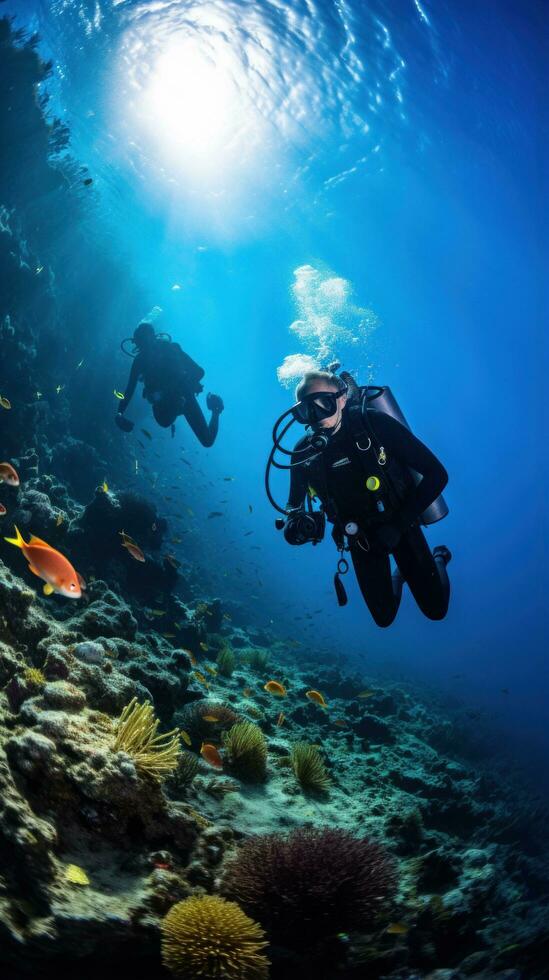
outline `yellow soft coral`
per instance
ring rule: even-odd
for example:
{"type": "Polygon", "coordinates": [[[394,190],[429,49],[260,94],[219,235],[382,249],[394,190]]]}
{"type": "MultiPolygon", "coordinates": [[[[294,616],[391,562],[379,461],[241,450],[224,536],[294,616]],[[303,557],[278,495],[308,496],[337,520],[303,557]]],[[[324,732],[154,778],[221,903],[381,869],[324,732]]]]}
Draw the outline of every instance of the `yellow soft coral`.
{"type": "Polygon", "coordinates": [[[123,710],[118,722],[116,739],[113,747],[115,751],[124,751],[132,757],[137,768],[161,779],[177,768],[181,749],[180,744],[180,737],[177,729],[161,735],[156,735],[159,723],[154,714],[154,710],[149,701],[140,706],[135,697],[123,710]]]}
{"type": "Polygon", "coordinates": [[[164,918],[162,925],[162,956],[164,964],[179,980],[254,980],[267,980],[269,961],[261,952],[267,945],[264,930],[243,912],[237,904],[216,896],[189,897],[174,905],[164,918]]]}
{"type": "Polygon", "coordinates": [[[32,667],[27,667],[24,672],[24,678],[26,682],[35,687],[42,687],[46,682],[46,677],[40,669],[32,667]]]}

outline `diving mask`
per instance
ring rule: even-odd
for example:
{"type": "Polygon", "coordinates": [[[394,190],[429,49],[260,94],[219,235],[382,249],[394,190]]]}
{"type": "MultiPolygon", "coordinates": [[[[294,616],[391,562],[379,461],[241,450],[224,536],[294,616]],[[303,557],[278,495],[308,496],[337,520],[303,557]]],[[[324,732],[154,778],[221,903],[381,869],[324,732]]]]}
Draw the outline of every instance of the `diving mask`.
{"type": "Polygon", "coordinates": [[[304,425],[308,425],[313,426],[321,421],[330,417],[336,413],[337,409],[337,400],[348,391],[346,386],[338,391],[318,391],[305,395],[292,407],[291,412],[295,420],[304,425]]]}

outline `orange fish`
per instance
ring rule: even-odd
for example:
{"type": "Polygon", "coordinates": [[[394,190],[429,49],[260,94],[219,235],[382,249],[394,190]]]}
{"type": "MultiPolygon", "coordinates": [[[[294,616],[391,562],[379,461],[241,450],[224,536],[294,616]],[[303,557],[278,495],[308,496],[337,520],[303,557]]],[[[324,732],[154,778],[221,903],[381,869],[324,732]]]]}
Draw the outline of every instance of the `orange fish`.
{"type": "Polygon", "coordinates": [[[6,508],[4,504],[0,503],[0,516],[4,516],[7,512],[6,508]]]}
{"type": "Polygon", "coordinates": [[[315,690],[308,690],[305,696],[311,701],[315,703],[324,708],[328,707],[326,702],[322,694],[315,690]]]}
{"type": "Polygon", "coordinates": [[[55,592],[68,598],[80,598],[82,593],[82,580],[66,557],[38,537],[31,535],[30,542],[26,543],[15,525],[16,538],[5,538],[6,541],[21,549],[29,564],[29,568],[31,572],[45,581],[43,591],[46,596],[55,592]]]}
{"type": "Polygon", "coordinates": [[[140,562],[145,562],[145,557],[141,549],[134,540],[123,531],[120,533],[122,537],[122,545],[134,559],[140,562]]]}
{"type": "Polygon", "coordinates": [[[202,673],[198,671],[193,671],[194,675],[198,681],[208,688],[210,686],[209,685],[206,678],[205,677],[202,673]]]}
{"type": "Polygon", "coordinates": [[[218,749],[213,745],[209,743],[203,743],[199,752],[208,764],[217,769],[223,769],[223,763],[218,749]]]}
{"type": "Polygon", "coordinates": [[[280,712],[280,713],[276,722],[276,726],[279,727],[283,725],[285,718],[284,712],[280,712]]]}
{"type": "Polygon", "coordinates": [[[286,688],[280,683],[276,681],[272,680],[267,682],[264,686],[264,690],[271,694],[275,696],[281,697],[285,697],[287,694],[286,688]]]}
{"type": "Polygon", "coordinates": [[[190,650],[184,648],[184,652],[186,653],[189,658],[192,665],[192,666],[196,666],[198,662],[196,657],[194,655],[190,650]]]}
{"type": "Polygon", "coordinates": [[[20,480],[17,472],[11,464],[7,462],[0,463],[0,482],[6,482],[9,486],[20,486],[20,480]]]}
{"type": "Polygon", "coordinates": [[[216,723],[220,721],[220,719],[217,715],[208,714],[203,716],[202,715],[202,720],[211,723],[216,723]]]}

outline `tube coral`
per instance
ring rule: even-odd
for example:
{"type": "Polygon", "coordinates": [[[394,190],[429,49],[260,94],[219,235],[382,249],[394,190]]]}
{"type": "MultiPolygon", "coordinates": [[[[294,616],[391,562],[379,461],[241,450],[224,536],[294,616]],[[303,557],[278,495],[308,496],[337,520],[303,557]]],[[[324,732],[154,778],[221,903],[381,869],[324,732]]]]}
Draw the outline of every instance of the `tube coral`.
{"type": "Polygon", "coordinates": [[[243,912],[237,904],[216,896],[189,897],[173,906],[164,918],[162,925],[162,957],[164,965],[180,980],[219,980],[267,980],[269,962],[261,952],[267,945],[263,929],[243,912]]]}

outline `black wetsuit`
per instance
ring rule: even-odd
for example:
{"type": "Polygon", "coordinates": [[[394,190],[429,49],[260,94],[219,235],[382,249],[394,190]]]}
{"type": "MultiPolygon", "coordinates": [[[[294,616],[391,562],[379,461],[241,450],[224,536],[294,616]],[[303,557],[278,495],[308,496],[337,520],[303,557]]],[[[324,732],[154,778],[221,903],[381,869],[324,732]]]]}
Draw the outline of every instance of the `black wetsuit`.
{"type": "Polygon", "coordinates": [[[179,415],[183,415],[202,445],[206,447],[212,446],[217,434],[218,424],[218,415],[214,413],[208,424],[197,401],[196,396],[202,389],[200,382],[204,372],[182,349],[176,342],[156,338],[150,346],[138,353],[133,362],[123,401],[120,402],[119,413],[123,414],[131,401],[138,382],[143,381],[143,396],[151,403],[154,417],[158,424],[163,427],[170,427],[179,415]]]}
{"type": "Polygon", "coordinates": [[[354,538],[348,537],[351,556],[361,591],[375,622],[380,626],[388,626],[394,620],[399,605],[403,579],[407,582],[421,611],[430,619],[442,619],[448,610],[449,586],[444,559],[433,556],[419,524],[420,515],[441,493],[448,481],[447,472],[435,455],[403,425],[385,413],[368,408],[365,434],[358,439],[350,432],[347,409],[343,409],[341,428],[330,438],[326,447],[315,460],[315,451],[307,448],[307,436],[296,445],[291,463],[303,462],[292,469],[288,509],[302,508],[307,495],[310,491],[321,500],[329,520],[333,523],[335,541],[341,541],[345,525],[352,521],[359,525],[360,534],[354,538]],[[380,480],[379,490],[371,491],[366,488],[366,479],[370,474],[380,480]],[[391,575],[389,553],[394,555],[400,575],[391,575]],[[416,486],[408,468],[415,470],[423,478],[416,486]]]}

